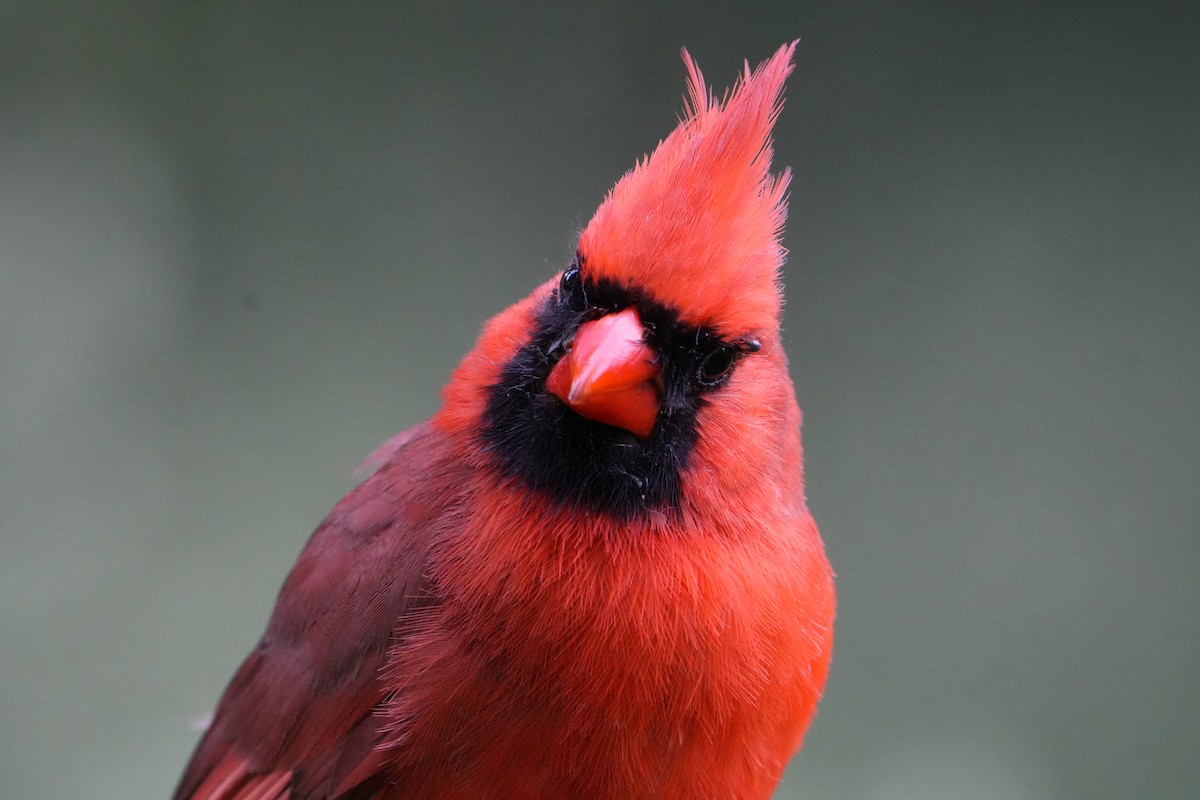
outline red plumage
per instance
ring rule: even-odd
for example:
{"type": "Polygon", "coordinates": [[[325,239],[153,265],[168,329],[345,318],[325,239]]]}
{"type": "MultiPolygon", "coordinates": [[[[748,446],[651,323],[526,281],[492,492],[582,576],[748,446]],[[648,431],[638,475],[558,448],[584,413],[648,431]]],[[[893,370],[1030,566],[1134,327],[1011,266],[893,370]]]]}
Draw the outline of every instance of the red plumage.
{"type": "Polygon", "coordinates": [[[791,62],[793,44],[744,77],[723,103],[713,101],[690,57],[691,112],[657,150],[619,182],[581,235],[576,259],[561,275],[492,320],[454,374],[435,417],[379,449],[377,471],[338,503],[310,540],[284,585],[263,638],[234,677],[176,792],[176,799],[441,798],[767,798],[801,740],[823,689],[832,645],[834,585],[820,538],[804,501],[800,421],[779,336],[781,245],[787,178],[770,176],[770,134],[791,62]]]}

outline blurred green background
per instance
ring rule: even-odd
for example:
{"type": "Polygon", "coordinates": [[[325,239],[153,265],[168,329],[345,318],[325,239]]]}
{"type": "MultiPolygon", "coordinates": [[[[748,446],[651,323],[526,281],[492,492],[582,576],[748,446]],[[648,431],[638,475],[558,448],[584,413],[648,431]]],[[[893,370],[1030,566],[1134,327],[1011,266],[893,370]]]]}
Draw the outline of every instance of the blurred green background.
{"type": "Polygon", "coordinates": [[[838,644],[826,701],[778,796],[802,798],[1039,800],[1200,797],[1200,14],[1194,3],[789,3],[484,7],[454,1],[423,11],[404,4],[44,3],[8,0],[0,12],[0,798],[163,798],[169,793],[197,736],[194,728],[261,631],[279,585],[311,529],[353,481],[352,469],[375,445],[436,409],[439,389],[485,319],[565,263],[577,232],[613,182],[675,125],[685,81],[678,48],[687,45],[718,89],[788,39],[802,38],[777,136],[777,166],[792,165],[786,334],[806,424],[809,495],[840,578],[838,644]]]}

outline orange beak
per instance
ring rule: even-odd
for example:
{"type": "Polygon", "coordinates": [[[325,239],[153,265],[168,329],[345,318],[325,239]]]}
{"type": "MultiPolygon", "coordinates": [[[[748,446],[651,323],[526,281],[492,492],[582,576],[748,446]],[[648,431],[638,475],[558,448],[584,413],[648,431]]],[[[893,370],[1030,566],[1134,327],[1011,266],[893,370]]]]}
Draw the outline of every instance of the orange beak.
{"type": "Polygon", "coordinates": [[[660,404],[656,379],[659,373],[654,351],[642,341],[644,330],[635,307],[630,307],[581,324],[577,331],[572,348],[553,368],[546,381],[546,389],[583,417],[627,430],[642,439],[648,438],[654,427],[660,404]]]}

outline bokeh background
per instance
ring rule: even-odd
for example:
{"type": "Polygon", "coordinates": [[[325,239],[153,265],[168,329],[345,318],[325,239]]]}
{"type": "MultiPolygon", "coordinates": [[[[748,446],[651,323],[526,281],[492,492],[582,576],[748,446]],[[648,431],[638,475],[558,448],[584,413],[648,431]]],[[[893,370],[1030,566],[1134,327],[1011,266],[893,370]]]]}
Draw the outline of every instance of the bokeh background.
{"type": "Polygon", "coordinates": [[[160,798],[168,795],[198,734],[194,728],[261,631],[278,587],[309,532],[353,481],[352,469],[375,445],[436,409],[439,388],[486,318],[557,269],[608,186],[671,129],[682,105],[684,44],[719,88],[788,39],[802,38],[777,136],[777,164],[793,167],[786,335],[806,423],[809,496],[840,577],[838,648],[823,710],[777,796],[785,798],[1081,800],[1200,797],[1200,16],[1194,3],[836,3],[523,5],[354,3],[317,9],[310,4],[7,2],[0,14],[0,798],[160,798]]]}

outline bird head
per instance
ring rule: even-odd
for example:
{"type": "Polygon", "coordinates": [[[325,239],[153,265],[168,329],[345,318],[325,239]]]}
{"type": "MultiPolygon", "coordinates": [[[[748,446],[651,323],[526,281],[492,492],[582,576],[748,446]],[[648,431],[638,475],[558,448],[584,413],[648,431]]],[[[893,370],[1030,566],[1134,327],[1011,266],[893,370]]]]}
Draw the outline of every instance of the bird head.
{"type": "Polygon", "coordinates": [[[581,234],[574,258],[557,277],[493,320],[451,381],[437,425],[482,438],[490,462],[509,477],[562,503],[623,518],[678,511],[689,499],[776,477],[799,493],[799,417],[779,340],[781,244],[789,174],[771,175],[771,130],[781,107],[783,84],[792,67],[794,42],[752,71],[748,65],[732,91],[720,102],[712,96],[694,60],[684,51],[690,91],[686,111],[677,128],[615,185],[581,234]]]}

